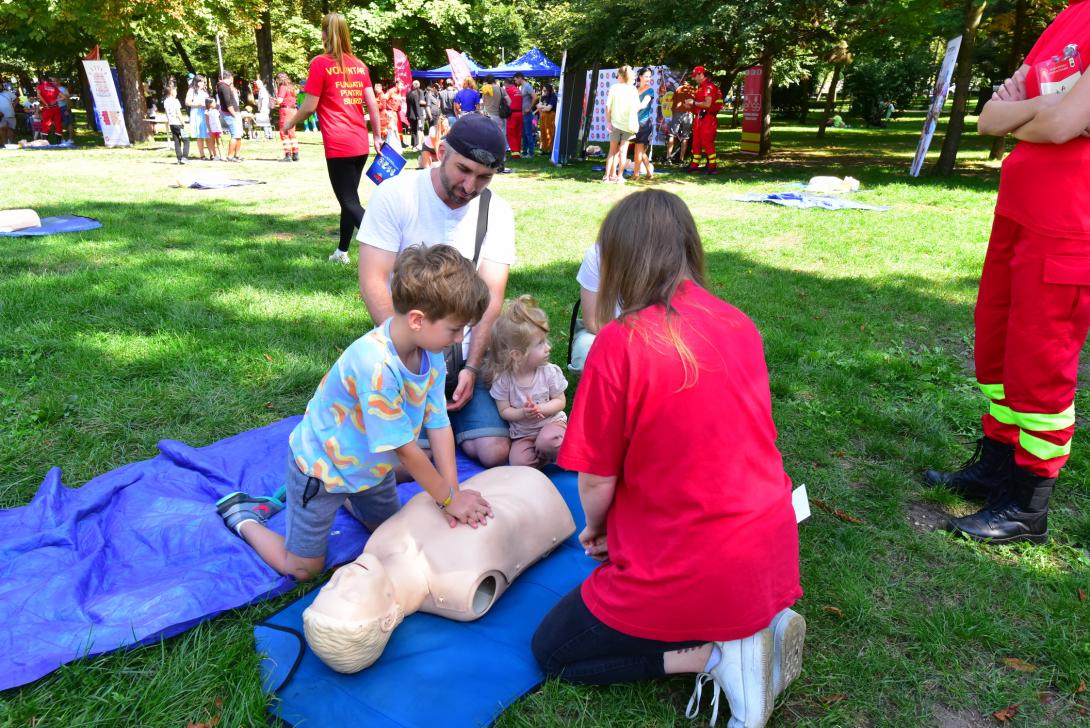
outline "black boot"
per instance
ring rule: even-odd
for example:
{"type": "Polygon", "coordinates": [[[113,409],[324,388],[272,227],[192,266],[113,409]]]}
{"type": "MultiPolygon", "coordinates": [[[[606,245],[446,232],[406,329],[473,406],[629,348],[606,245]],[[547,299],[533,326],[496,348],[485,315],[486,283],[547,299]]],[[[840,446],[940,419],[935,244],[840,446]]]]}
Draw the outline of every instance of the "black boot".
{"type": "Polygon", "coordinates": [[[945,487],[967,499],[982,502],[988,499],[1006,484],[1010,478],[1013,467],[1013,447],[987,437],[982,437],[977,443],[977,447],[973,455],[956,471],[946,472],[929,469],[925,472],[924,479],[929,485],[945,487]]]}
{"type": "Polygon", "coordinates": [[[961,533],[974,540],[998,544],[1012,543],[1024,541],[1039,544],[1047,542],[1047,523],[1048,503],[1056,478],[1045,478],[1016,466],[1006,489],[978,513],[959,518],[950,519],[947,523],[947,529],[955,533],[961,533]]]}

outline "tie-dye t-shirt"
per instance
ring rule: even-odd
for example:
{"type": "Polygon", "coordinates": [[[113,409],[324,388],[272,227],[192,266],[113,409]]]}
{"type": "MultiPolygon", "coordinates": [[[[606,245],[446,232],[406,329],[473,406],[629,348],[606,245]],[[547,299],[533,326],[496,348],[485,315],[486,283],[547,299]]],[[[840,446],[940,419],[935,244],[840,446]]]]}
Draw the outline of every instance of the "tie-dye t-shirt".
{"type": "Polygon", "coordinates": [[[442,354],[424,352],[420,374],[410,372],[401,361],[389,336],[389,320],[351,344],[320,383],[306,410],[304,417],[290,435],[290,444],[295,461],[302,473],[323,480],[327,491],[355,493],[379,484],[398,462],[396,448],[416,440],[422,428],[438,429],[449,425],[444,396],[445,366],[442,354]]]}

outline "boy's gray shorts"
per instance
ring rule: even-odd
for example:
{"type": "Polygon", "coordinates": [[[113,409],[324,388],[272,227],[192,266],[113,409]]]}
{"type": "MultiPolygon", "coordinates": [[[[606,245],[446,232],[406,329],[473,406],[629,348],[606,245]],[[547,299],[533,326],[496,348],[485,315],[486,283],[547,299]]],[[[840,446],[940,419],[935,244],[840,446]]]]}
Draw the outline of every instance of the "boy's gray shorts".
{"type": "Polygon", "coordinates": [[[287,522],[285,539],[287,551],[298,556],[309,558],[324,556],[330,531],[337,510],[348,500],[353,508],[348,511],[367,526],[376,526],[397,512],[400,506],[394,473],[389,472],[382,482],[362,492],[350,494],[329,492],[321,480],[302,474],[293,459],[289,457],[286,481],[287,486],[286,501],[287,522]]]}

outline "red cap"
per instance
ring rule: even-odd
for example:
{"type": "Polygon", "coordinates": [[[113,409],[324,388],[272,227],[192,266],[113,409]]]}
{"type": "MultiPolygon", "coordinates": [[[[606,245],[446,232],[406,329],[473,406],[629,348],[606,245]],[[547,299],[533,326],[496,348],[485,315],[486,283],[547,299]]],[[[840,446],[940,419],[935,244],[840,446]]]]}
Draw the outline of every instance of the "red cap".
{"type": "Polygon", "coordinates": [[[705,74],[706,72],[704,66],[696,66],[691,72],[690,76],[694,76],[700,74],[705,74]]]}

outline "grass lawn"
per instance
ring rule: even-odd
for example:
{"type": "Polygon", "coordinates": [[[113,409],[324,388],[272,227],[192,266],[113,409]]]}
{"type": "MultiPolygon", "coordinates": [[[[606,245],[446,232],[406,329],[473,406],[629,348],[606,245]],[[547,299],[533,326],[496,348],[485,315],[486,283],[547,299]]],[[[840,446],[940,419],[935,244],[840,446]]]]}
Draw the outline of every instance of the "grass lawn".
{"type": "MultiPolygon", "coordinates": [[[[923,117],[910,114],[883,130],[833,129],[818,143],[811,127],[776,126],[772,160],[757,162],[729,153],[716,179],[668,175],[653,184],[680,194],[694,212],[704,241],[712,290],[750,314],[764,335],[780,447],[793,480],[851,521],[819,509],[800,527],[804,597],[797,606],[810,625],[803,674],[780,701],[772,726],[997,726],[992,712],[1019,703],[1013,725],[1089,725],[1090,592],[1090,446],[1080,433],[1054,499],[1049,546],[980,548],[938,531],[945,513],[966,513],[969,504],[921,485],[920,472],[929,464],[955,465],[969,454],[984,405],[971,376],[972,308],[997,188],[998,168],[984,161],[989,140],[967,134],[958,175],[949,180],[906,176],[923,117]],[[729,201],[730,194],[781,189],[816,174],[852,175],[863,182],[860,201],[893,206],[888,212],[798,210],[729,201]]],[[[245,164],[177,166],[166,149],[107,150],[84,138],[84,149],[65,152],[0,151],[4,206],[99,217],[104,229],[79,235],[0,240],[0,508],[26,504],[51,465],[61,466],[70,487],[126,463],[152,457],[162,437],[202,445],[300,412],[341,349],[372,326],[357,294],[355,270],[325,262],[335,245],[336,211],[316,134],[302,134],[302,163],[277,165],[277,142],[244,143],[245,164]],[[263,185],[208,192],[168,187],[179,171],[209,170],[267,181],[263,185]]],[[[222,726],[266,724],[251,627],[284,599],[228,614],[160,644],[71,664],[32,685],[0,694],[0,726],[177,726],[219,718],[222,726]]],[[[635,188],[600,185],[588,162],[556,170],[539,159],[497,178],[493,188],[516,209],[518,263],[512,270],[508,294],[533,293],[549,311],[554,327],[554,360],[562,363],[578,264],[610,205],[635,188]]],[[[499,718],[499,726],[681,726],[692,678],[591,690],[553,683],[519,701],[499,718]]],[[[722,131],[722,148],[737,149],[738,131],[722,131]]]]}

